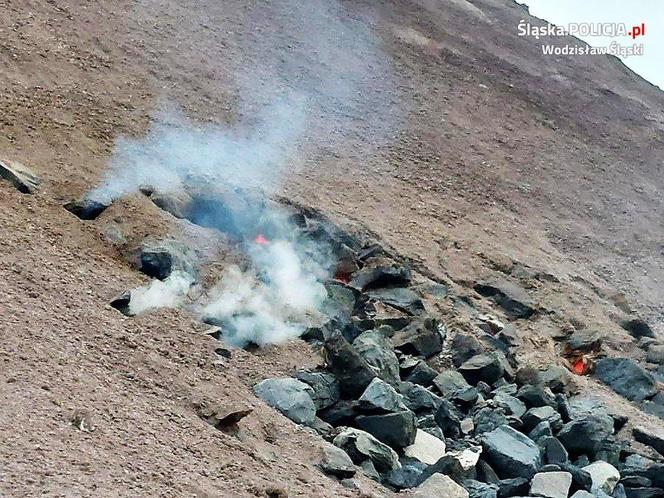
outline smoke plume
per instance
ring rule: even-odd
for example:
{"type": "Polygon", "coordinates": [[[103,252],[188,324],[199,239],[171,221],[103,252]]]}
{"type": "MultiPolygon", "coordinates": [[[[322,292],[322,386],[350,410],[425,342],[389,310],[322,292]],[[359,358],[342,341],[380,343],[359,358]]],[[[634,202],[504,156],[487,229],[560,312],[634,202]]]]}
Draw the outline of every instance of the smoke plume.
{"type": "MultiPolygon", "coordinates": [[[[242,5],[243,19],[229,44],[241,50],[227,61],[238,95],[235,119],[230,123],[202,124],[170,108],[158,109],[145,136],[117,138],[109,166],[99,186],[87,194],[89,199],[107,204],[121,196],[136,192],[145,185],[159,192],[202,191],[211,198],[220,188],[227,192],[259,189],[268,195],[278,189],[285,176],[326,151],[353,150],[368,154],[389,139],[395,130],[398,113],[389,98],[392,76],[389,63],[367,19],[331,0],[281,0],[242,5]]],[[[231,234],[239,238],[252,264],[246,272],[237,267],[228,268],[219,282],[208,293],[206,301],[194,304],[197,312],[223,324],[224,338],[235,343],[278,343],[301,334],[309,317],[315,314],[326,296],[324,284],[332,263],[329,249],[297,235],[297,228],[287,221],[286,214],[259,202],[241,210],[227,209],[224,204],[209,200],[197,206],[196,221],[226,231],[228,227],[240,227],[231,234]],[[254,237],[265,234],[265,243],[254,243],[254,237]]],[[[158,306],[176,306],[182,303],[192,279],[176,274],[163,282],[156,282],[132,294],[132,310],[143,310],[158,306]]],[[[211,5],[205,15],[208,25],[222,9],[211,5]]]]}

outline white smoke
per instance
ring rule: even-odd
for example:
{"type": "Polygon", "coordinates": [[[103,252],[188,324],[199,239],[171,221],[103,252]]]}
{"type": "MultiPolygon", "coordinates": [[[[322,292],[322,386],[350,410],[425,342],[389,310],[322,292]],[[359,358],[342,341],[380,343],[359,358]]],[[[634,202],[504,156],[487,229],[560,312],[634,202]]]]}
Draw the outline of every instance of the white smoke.
{"type": "MultiPolygon", "coordinates": [[[[237,118],[233,122],[213,125],[197,123],[174,110],[157,111],[145,137],[118,137],[109,166],[98,187],[87,194],[89,199],[107,204],[121,196],[137,192],[146,185],[161,193],[195,191],[214,198],[214,190],[249,190],[255,187],[273,193],[287,174],[322,153],[336,155],[347,150],[366,161],[366,156],[395,134],[399,114],[391,94],[393,76],[386,56],[370,25],[359,13],[349,12],[335,0],[279,0],[246,4],[239,10],[247,17],[227,32],[238,36],[228,44],[238,46],[242,54],[225,61],[225,70],[233,74],[239,98],[234,101],[237,118]],[[205,184],[215,187],[205,192],[205,184]]],[[[218,283],[210,290],[206,301],[192,304],[195,311],[222,323],[224,338],[240,346],[252,341],[260,345],[279,343],[300,335],[327,295],[323,283],[331,268],[330,251],[296,235],[296,227],[284,221],[285,215],[258,205],[240,213],[203,202],[197,215],[211,228],[235,227],[252,265],[244,272],[237,267],[228,268],[218,283]],[[270,229],[268,245],[253,245],[251,240],[267,224],[270,229]]],[[[176,273],[164,281],[133,291],[129,310],[136,313],[160,306],[181,306],[193,279],[176,273]]],[[[204,16],[206,24],[229,22],[224,2],[206,6],[202,13],[192,4],[190,24],[197,25],[196,15],[204,16]]],[[[187,26],[179,26],[178,40],[187,40],[201,34],[199,28],[186,33],[187,26]]],[[[205,45],[209,41],[192,39],[191,43],[205,45]]]]}
{"type": "Polygon", "coordinates": [[[129,305],[129,310],[132,315],[137,315],[154,308],[172,308],[180,306],[184,301],[191,286],[195,281],[189,274],[179,271],[174,271],[169,277],[164,280],[155,279],[148,285],[131,291],[131,297],[129,305]]]}

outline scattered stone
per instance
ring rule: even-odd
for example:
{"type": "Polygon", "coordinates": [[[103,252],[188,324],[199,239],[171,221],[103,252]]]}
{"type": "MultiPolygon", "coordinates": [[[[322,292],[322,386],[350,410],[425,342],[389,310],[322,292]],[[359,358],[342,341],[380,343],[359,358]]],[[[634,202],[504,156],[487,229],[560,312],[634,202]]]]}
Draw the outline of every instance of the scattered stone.
{"type": "Polygon", "coordinates": [[[471,479],[463,481],[463,486],[468,492],[470,498],[497,498],[498,486],[489,484],[475,480],[471,479]]]}
{"type": "Polygon", "coordinates": [[[654,333],[648,324],[644,320],[640,319],[633,319],[629,320],[626,320],[621,323],[622,328],[629,332],[634,338],[639,339],[643,337],[655,338],[656,337],[654,333]]]}
{"type": "Polygon", "coordinates": [[[503,425],[508,425],[508,420],[503,410],[501,409],[494,409],[486,407],[479,410],[475,415],[473,419],[474,425],[474,432],[476,436],[487,432],[490,432],[503,425]]]}
{"type": "Polygon", "coordinates": [[[482,436],[481,441],[489,462],[501,477],[507,478],[512,477],[523,477],[530,478],[535,475],[541,461],[539,447],[525,435],[508,426],[504,425],[482,436]]]}
{"type": "Polygon", "coordinates": [[[386,472],[401,467],[396,452],[386,445],[379,441],[370,434],[358,429],[351,428],[347,428],[334,438],[333,444],[345,451],[356,464],[360,464],[368,458],[379,472],[386,472]]]}
{"type": "Polygon", "coordinates": [[[427,465],[415,459],[407,458],[401,458],[401,468],[392,470],[384,476],[384,478],[388,484],[397,489],[406,489],[416,487],[421,481],[421,477],[427,466],[427,465]]]}
{"type": "Polygon", "coordinates": [[[585,454],[594,455],[601,447],[603,442],[612,436],[613,432],[613,422],[611,418],[607,416],[598,416],[588,415],[571,421],[564,425],[558,434],[558,438],[568,451],[574,454],[585,454]]]}
{"type": "Polygon", "coordinates": [[[493,383],[504,375],[507,367],[509,366],[504,356],[498,352],[491,352],[477,355],[463,363],[459,368],[459,372],[472,384],[477,384],[480,380],[490,384],[493,383]]]}
{"type": "Polygon", "coordinates": [[[413,444],[404,448],[403,450],[403,454],[408,457],[414,458],[426,464],[431,465],[435,464],[438,460],[444,456],[446,452],[446,446],[445,442],[420,429],[417,429],[415,439],[413,444]]]}
{"type": "Polygon", "coordinates": [[[311,396],[313,389],[305,383],[293,378],[274,378],[264,380],[255,385],[253,389],[256,395],[262,399],[270,406],[278,410],[287,417],[296,423],[308,425],[314,421],[316,414],[316,409],[311,396]]]}
{"type": "Polygon", "coordinates": [[[406,354],[428,358],[441,351],[445,335],[445,327],[436,319],[428,317],[415,321],[401,330],[396,332],[392,338],[394,347],[406,354]]]}
{"type": "Polygon", "coordinates": [[[407,408],[416,413],[424,411],[432,412],[438,409],[442,403],[442,399],[424,387],[410,382],[400,382],[397,386],[398,391],[403,397],[403,401],[407,408]]]}
{"type": "Polygon", "coordinates": [[[369,290],[367,294],[370,298],[386,304],[411,315],[421,315],[425,310],[423,303],[419,295],[414,291],[410,289],[401,287],[394,287],[392,288],[385,288],[369,290]]]}
{"type": "Polygon", "coordinates": [[[417,429],[415,416],[412,412],[406,410],[382,415],[364,415],[356,417],[356,422],[359,428],[371,434],[380,441],[395,449],[400,449],[414,444],[417,429]]]}
{"type": "Polygon", "coordinates": [[[517,391],[517,397],[523,401],[528,408],[547,406],[556,406],[555,396],[548,387],[546,387],[539,385],[524,385],[517,391]]]}
{"type": "Polygon", "coordinates": [[[7,180],[20,192],[24,194],[34,194],[37,190],[41,181],[37,175],[24,165],[16,161],[0,160],[0,178],[7,180]]]}
{"type": "Polygon", "coordinates": [[[620,473],[615,467],[608,463],[600,460],[593,463],[587,466],[583,467],[584,471],[590,474],[592,481],[592,486],[591,491],[594,492],[598,490],[602,491],[610,495],[613,491],[615,487],[620,480],[620,473]]]}
{"type": "Polygon", "coordinates": [[[523,288],[506,280],[499,280],[490,282],[479,282],[475,284],[474,289],[478,294],[491,299],[497,304],[502,307],[508,316],[513,319],[528,319],[537,312],[532,300],[523,288]]]}
{"type": "Polygon", "coordinates": [[[376,376],[375,371],[357,351],[352,346],[343,336],[340,331],[334,331],[326,341],[324,346],[325,348],[327,363],[331,371],[337,378],[339,382],[341,393],[350,396],[359,396],[367,387],[376,376]]]}
{"type": "Polygon", "coordinates": [[[499,488],[498,493],[498,498],[504,498],[520,496],[525,496],[529,492],[530,484],[530,480],[522,477],[517,478],[501,479],[498,484],[499,488]]]}
{"type": "Polygon", "coordinates": [[[378,378],[374,378],[358,400],[358,405],[361,410],[369,412],[392,412],[408,410],[402,400],[402,396],[389,384],[378,378]]]}
{"type": "Polygon", "coordinates": [[[560,441],[556,438],[552,436],[543,438],[540,444],[545,462],[548,464],[556,464],[567,463],[569,460],[569,456],[567,451],[560,441]]]}
{"type": "Polygon", "coordinates": [[[552,498],[567,498],[570,487],[572,483],[572,477],[570,473],[566,472],[547,472],[545,473],[539,473],[535,474],[531,482],[530,495],[535,497],[552,498]]]}
{"type": "Polygon", "coordinates": [[[64,208],[82,220],[94,220],[104,211],[109,207],[109,205],[93,200],[85,198],[80,200],[75,200],[65,204],[64,208]]]}
{"type": "Polygon", "coordinates": [[[424,361],[419,361],[419,362],[408,375],[405,379],[406,381],[421,385],[427,387],[431,385],[434,378],[438,375],[438,371],[432,368],[424,361]]]}
{"type": "Polygon", "coordinates": [[[550,423],[547,421],[543,421],[539,423],[527,434],[530,439],[539,443],[544,438],[548,437],[553,436],[553,432],[550,423]]]}
{"type": "Polygon", "coordinates": [[[356,468],[347,453],[340,448],[330,443],[324,442],[322,448],[322,457],[319,466],[326,474],[332,475],[341,479],[353,477],[356,472],[356,468]]]}
{"type": "Polygon", "coordinates": [[[596,372],[597,377],[617,393],[632,401],[641,401],[654,396],[658,392],[655,379],[633,360],[629,358],[604,358],[597,361],[596,372]]]}
{"type": "Polygon", "coordinates": [[[564,367],[559,365],[550,365],[547,369],[540,373],[540,379],[541,383],[549,388],[554,393],[560,393],[564,392],[572,381],[571,373],[564,367]]]}
{"type": "Polygon", "coordinates": [[[573,489],[582,489],[590,492],[592,485],[592,480],[590,474],[583,470],[579,466],[568,463],[559,463],[558,465],[561,470],[568,472],[572,475],[573,485],[573,489]]]}
{"type": "Polygon", "coordinates": [[[164,280],[170,276],[172,272],[177,270],[190,275],[195,275],[194,259],[186,246],[175,241],[170,241],[169,240],[156,242],[150,241],[144,242],[136,252],[136,265],[141,272],[152,278],[164,280]]]}
{"type": "Polygon", "coordinates": [[[572,498],[596,498],[596,496],[587,491],[583,490],[578,490],[578,491],[574,493],[571,497],[572,498]]]}
{"type": "Polygon", "coordinates": [[[368,264],[361,269],[356,271],[350,283],[352,287],[362,291],[384,287],[399,286],[406,286],[410,283],[411,277],[411,271],[407,268],[394,263],[388,264],[379,264],[385,260],[381,258],[376,258],[376,261],[368,264]]]}
{"type": "Polygon", "coordinates": [[[664,434],[657,434],[643,427],[635,427],[633,430],[633,434],[636,440],[637,441],[650,447],[654,449],[659,453],[664,456],[664,434]]]}
{"type": "Polygon", "coordinates": [[[457,409],[447,400],[443,400],[439,408],[434,415],[436,422],[443,432],[445,436],[455,439],[459,438],[461,434],[461,416],[457,409]]]}
{"type": "Polygon", "coordinates": [[[435,473],[418,486],[410,495],[413,498],[469,498],[469,494],[465,489],[455,482],[449,476],[438,473],[435,473]]]}
{"type": "Polygon", "coordinates": [[[498,476],[491,466],[483,459],[479,459],[476,468],[476,473],[477,479],[483,482],[494,484],[499,484],[500,480],[498,476]]]}
{"type": "Polygon", "coordinates": [[[463,334],[456,334],[452,340],[451,348],[452,352],[452,359],[454,367],[458,367],[471,358],[477,355],[485,352],[485,348],[475,336],[463,334]]]}
{"type": "Polygon", "coordinates": [[[446,370],[437,375],[433,380],[433,384],[441,393],[444,397],[449,398],[456,392],[471,387],[462,374],[454,370],[446,370]]]}
{"type": "Polygon", "coordinates": [[[655,344],[650,346],[647,352],[646,358],[647,362],[659,364],[664,364],[664,344],[655,344]]]}
{"type": "Polygon", "coordinates": [[[328,408],[322,409],[319,413],[320,418],[326,422],[334,426],[342,426],[351,425],[358,414],[355,403],[349,400],[341,400],[328,408]]]}
{"type": "Polygon", "coordinates": [[[340,391],[339,382],[333,374],[326,372],[320,372],[298,371],[295,376],[299,380],[307,384],[312,388],[313,392],[311,396],[317,411],[334,405],[340,398],[340,391]]]}
{"type": "Polygon", "coordinates": [[[379,377],[391,384],[396,384],[400,379],[399,362],[394,352],[391,340],[379,331],[375,330],[370,330],[359,335],[353,342],[353,346],[360,355],[365,359],[368,364],[374,368],[379,377]]]}
{"type": "Polygon", "coordinates": [[[503,392],[499,392],[494,396],[493,401],[496,406],[504,409],[507,413],[515,416],[520,418],[525,414],[527,410],[526,405],[522,401],[515,397],[510,395],[503,392]]]}
{"type": "Polygon", "coordinates": [[[200,417],[217,429],[222,431],[236,427],[240,420],[252,413],[253,408],[245,405],[232,405],[219,403],[217,404],[205,404],[196,406],[197,410],[200,417]]]}
{"type": "Polygon", "coordinates": [[[558,412],[553,408],[549,406],[530,408],[522,417],[524,431],[527,432],[531,430],[541,422],[547,421],[555,433],[563,426],[562,420],[558,412]]]}
{"type": "Polygon", "coordinates": [[[602,337],[599,332],[587,329],[583,329],[574,332],[566,341],[566,350],[569,352],[595,353],[600,351],[602,343],[602,337]]]}
{"type": "Polygon", "coordinates": [[[478,327],[487,333],[495,335],[501,331],[505,328],[505,324],[495,317],[496,316],[486,314],[482,314],[477,316],[478,323],[478,327]]]}
{"type": "Polygon", "coordinates": [[[130,307],[131,295],[131,291],[125,291],[110,302],[110,306],[117,310],[126,316],[133,316],[130,307]]]}

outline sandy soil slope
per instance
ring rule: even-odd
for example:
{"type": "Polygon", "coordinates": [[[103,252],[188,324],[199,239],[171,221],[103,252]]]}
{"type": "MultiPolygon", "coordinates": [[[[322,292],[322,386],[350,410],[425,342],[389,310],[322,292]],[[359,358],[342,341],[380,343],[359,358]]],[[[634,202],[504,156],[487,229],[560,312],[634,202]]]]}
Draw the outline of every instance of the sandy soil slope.
{"type": "MultiPolygon", "coordinates": [[[[250,393],[253,382],[320,361],[303,343],[296,342],[253,353],[239,351],[224,364],[214,364],[214,343],[185,312],[163,310],[130,320],[106,305],[115,294],[146,281],[128,266],[120,252],[147,236],[178,232],[182,228],[142,197],[120,201],[94,222],[83,223],[62,209],[62,204],[96,184],[105,169],[116,136],[142,134],[162,101],[176,102],[190,118],[219,124],[236,118],[237,75],[255,50],[298,50],[266,4],[239,1],[183,3],[169,0],[86,2],[8,0],[0,3],[0,157],[23,161],[43,178],[42,189],[29,197],[0,181],[0,399],[0,493],[5,496],[186,496],[328,496],[354,495],[313,467],[319,439],[262,404],[250,393]],[[202,399],[254,406],[237,436],[216,431],[196,415],[195,404],[202,399]],[[96,430],[84,433],[70,424],[80,410],[87,410],[96,430]],[[245,44],[244,33],[252,40],[268,39],[272,45],[245,44]]],[[[549,331],[567,321],[601,328],[611,334],[613,348],[631,348],[615,321],[628,304],[663,333],[664,219],[662,161],[664,157],[664,94],[611,58],[542,57],[538,42],[516,36],[518,21],[530,17],[520,6],[503,0],[418,1],[342,2],[349,19],[360,20],[379,36],[395,76],[380,100],[393,103],[400,127],[387,143],[370,152],[356,145],[372,139],[368,121],[356,120],[332,141],[314,136],[305,162],[281,187],[283,193],[345,219],[362,221],[398,250],[463,288],[474,280],[522,264],[555,275],[560,282],[530,281],[530,293],[545,307],[557,310],[557,319],[525,326],[533,335],[533,350],[523,354],[544,362],[554,354],[549,331]]],[[[365,493],[380,496],[386,492],[365,479],[365,493]]],[[[313,62],[302,54],[303,67],[313,62]]]]}

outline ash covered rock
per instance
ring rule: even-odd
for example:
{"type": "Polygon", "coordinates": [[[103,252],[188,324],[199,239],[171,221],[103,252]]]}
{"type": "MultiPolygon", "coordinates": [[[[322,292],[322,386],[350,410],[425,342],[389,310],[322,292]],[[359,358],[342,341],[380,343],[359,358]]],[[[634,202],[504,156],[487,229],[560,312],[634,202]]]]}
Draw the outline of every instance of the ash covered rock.
{"type": "Polygon", "coordinates": [[[403,401],[403,397],[389,384],[378,378],[374,378],[359,398],[358,402],[358,406],[360,410],[368,412],[393,412],[402,411],[407,409],[403,401]]]}
{"type": "Polygon", "coordinates": [[[431,317],[424,317],[416,320],[406,327],[396,332],[392,338],[392,342],[395,348],[406,354],[428,358],[441,351],[446,334],[446,330],[440,321],[431,317]]]}
{"type": "Polygon", "coordinates": [[[535,474],[531,482],[530,495],[535,497],[550,498],[567,498],[570,487],[572,483],[572,477],[570,473],[566,472],[543,472],[535,474]]]}
{"type": "Polygon", "coordinates": [[[395,384],[399,382],[400,378],[399,374],[400,372],[398,359],[394,352],[392,344],[389,338],[383,333],[377,330],[372,330],[361,333],[352,343],[355,349],[366,361],[370,365],[374,368],[380,378],[391,384],[395,384]]]}
{"type": "Polygon", "coordinates": [[[339,381],[341,392],[346,395],[351,396],[356,396],[360,395],[377,375],[373,368],[368,363],[353,347],[343,336],[340,331],[334,331],[325,343],[326,360],[329,368],[339,381]]]}
{"type": "Polygon", "coordinates": [[[330,443],[324,442],[322,448],[322,454],[319,466],[323,472],[341,479],[353,477],[357,470],[348,454],[340,448],[330,443]]]}
{"type": "Polygon", "coordinates": [[[415,415],[408,410],[379,415],[361,415],[356,418],[356,422],[359,428],[371,434],[380,441],[397,450],[399,450],[414,443],[417,428],[415,415]]]}
{"type": "Polygon", "coordinates": [[[9,182],[20,192],[24,194],[34,194],[37,190],[41,182],[40,178],[32,171],[27,167],[17,161],[0,160],[0,178],[9,182]]]}
{"type": "Polygon", "coordinates": [[[331,406],[340,400],[340,388],[338,380],[333,374],[326,372],[318,372],[300,371],[294,376],[299,380],[309,385],[313,390],[309,393],[314,403],[317,411],[331,406]]]}
{"type": "Polygon", "coordinates": [[[540,450],[536,443],[523,434],[508,426],[503,425],[488,433],[484,434],[481,440],[489,462],[499,475],[505,478],[521,477],[532,478],[535,474],[541,462],[540,450]]]}
{"type": "Polygon", "coordinates": [[[375,258],[366,262],[363,268],[355,272],[349,285],[361,291],[386,287],[401,287],[409,285],[411,280],[411,272],[409,268],[400,265],[385,258],[375,258]]]}

